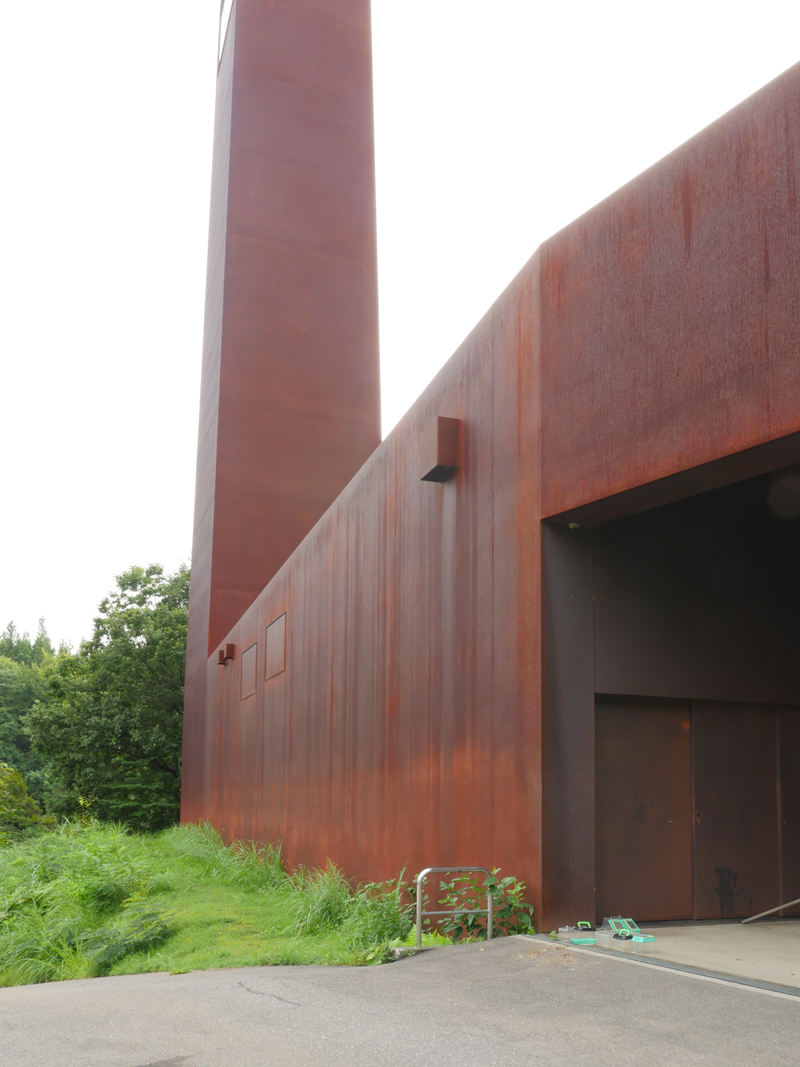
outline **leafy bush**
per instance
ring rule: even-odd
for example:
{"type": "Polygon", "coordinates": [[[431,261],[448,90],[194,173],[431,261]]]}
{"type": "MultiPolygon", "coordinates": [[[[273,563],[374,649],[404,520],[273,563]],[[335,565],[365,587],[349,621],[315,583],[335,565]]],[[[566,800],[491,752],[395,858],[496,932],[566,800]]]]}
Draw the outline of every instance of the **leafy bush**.
{"type": "Polygon", "coordinates": [[[485,939],[487,933],[488,915],[470,913],[486,908],[487,892],[491,893],[493,902],[493,935],[507,936],[513,934],[529,932],[532,928],[533,906],[524,901],[525,884],[512,876],[498,879],[499,869],[495,868],[483,881],[479,876],[463,874],[449,882],[440,882],[440,890],[446,894],[439,902],[444,908],[455,909],[441,924],[441,932],[449,936],[454,943],[464,939],[485,939]]]}
{"type": "Polygon", "coordinates": [[[43,818],[35,802],[29,794],[21,773],[0,762],[0,845],[6,845],[38,831],[49,829],[55,824],[53,819],[43,818]]]}

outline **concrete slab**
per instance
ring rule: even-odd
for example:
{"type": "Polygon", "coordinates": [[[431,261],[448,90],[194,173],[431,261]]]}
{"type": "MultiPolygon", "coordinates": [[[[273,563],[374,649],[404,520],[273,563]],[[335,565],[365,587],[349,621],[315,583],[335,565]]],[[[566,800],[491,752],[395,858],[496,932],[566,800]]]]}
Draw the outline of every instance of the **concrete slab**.
{"type": "Polygon", "coordinates": [[[302,1067],[373,1067],[451,1067],[455,1063],[485,1067],[635,1067],[651,1063],[664,1067],[727,1067],[736,1062],[752,1067],[796,1067],[800,998],[698,977],[687,973],[523,938],[507,938],[485,945],[442,948],[386,966],[365,968],[281,967],[210,971],[179,975],[158,974],[78,981],[0,990],[0,1060],[16,1067],[302,1067]]]}
{"type": "Polygon", "coordinates": [[[649,955],[654,958],[761,981],[800,988],[800,922],[763,920],[753,924],[732,923],[661,926],[647,930],[657,936],[656,949],[649,955]]]}

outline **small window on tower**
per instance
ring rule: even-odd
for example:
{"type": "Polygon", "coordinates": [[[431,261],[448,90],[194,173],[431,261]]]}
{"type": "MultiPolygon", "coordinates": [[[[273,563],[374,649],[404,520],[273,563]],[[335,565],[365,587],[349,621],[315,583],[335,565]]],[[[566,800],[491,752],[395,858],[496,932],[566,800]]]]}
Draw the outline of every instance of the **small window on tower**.
{"type": "Polygon", "coordinates": [[[256,691],[257,651],[257,644],[253,644],[241,654],[241,699],[254,695],[256,691]]]}
{"type": "Polygon", "coordinates": [[[286,626],[286,613],[280,616],[266,628],[266,679],[272,678],[285,670],[286,626]]]}

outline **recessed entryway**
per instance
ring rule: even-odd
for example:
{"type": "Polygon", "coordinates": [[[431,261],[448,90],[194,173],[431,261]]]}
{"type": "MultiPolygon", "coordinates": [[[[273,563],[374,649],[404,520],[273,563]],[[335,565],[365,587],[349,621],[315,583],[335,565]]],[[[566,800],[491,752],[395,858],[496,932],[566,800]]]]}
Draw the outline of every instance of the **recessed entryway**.
{"type": "Polygon", "coordinates": [[[800,813],[796,784],[800,776],[800,707],[598,695],[596,703],[596,913],[599,920],[609,915],[631,915],[639,920],[698,919],[746,917],[800,896],[796,859],[800,813]]]}

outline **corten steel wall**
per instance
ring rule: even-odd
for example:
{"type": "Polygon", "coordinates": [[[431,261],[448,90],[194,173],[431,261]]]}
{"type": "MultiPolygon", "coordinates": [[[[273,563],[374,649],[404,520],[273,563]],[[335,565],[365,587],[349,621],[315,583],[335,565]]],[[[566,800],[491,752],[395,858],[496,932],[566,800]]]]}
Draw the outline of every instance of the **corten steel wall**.
{"type": "Polygon", "coordinates": [[[533,358],[538,271],[534,260],[489,313],[420,400],[384,442],[228,636],[238,657],[223,668],[209,660],[204,790],[196,805],[227,836],[282,841],[288,863],[323,864],[330,857],[354,877],[380,878],[429,863],[490,864],[497,858],[519,874],[538,871],[539,724],[538,523],[537,385],[533,358]],[[420,481],[419,435],[438,414],[462,419],[461,467],[453,479],[443,484],[420,481]],[[287,664],[285,672],[265,681],[265,627],[285,611],[287,616],[287,664]],[[240,700],[240,652],[258,641],[258,682],[255,696],[240,700]]]}
{"type": "Polygon", "coordinates": [[[236,0],[218,75],[187,670],[184,817],[198,817],[191,778],[201,753],[191,751],[201,743],[206,658],[380,442],[370,16],[368,0],[318,0],[314,4],[236,0]]]}
{"type": "MultiPolygon", "coordinates": [[[[800,68],[798,64],[541,246],[542,517],[593,525],[800,460],[800,269],[797,185],[800,174],[800,68]]],[[[594,912],[595,857],[592,831],[594,799],[594,615],[591,531],[547,524],[544,541],[543,859],[544,908],[553,920],[594,912]]]]}
{"type": "Polygon", "coordinates": [[[228,635],[238,657],[224,668],[210,661],[202,762],[193,755],[191,807],[230,836],[283,841],[289,863],[336,861],[353,877],[385,877],[423,864],[496,863],[528,880],[543,928],[594,912],[594,648],[591,531],[565,524],[613,517],[799,459],[800,390],[795,181],[800,141],[800,67],[794,69],[543,245],[392,434],[383,443],[228,635]],[[454,481],[441,485],[419,482],[419,435],[437,414],[463,420],[462,462],[454,481]],[[287,614],[287,671],[264,680],[264,629],[285,610],[287,614]],[[257,694],[240,701],[239,653],[258,641],[257,694]]]}
{"type": "MultiPolygon", "coordinates": [[[[796,432],[800,426],[800,276],[798,194],[800,175],[800,65],[795,66],[544,244],[542,251],[543,516],[555,516],[648,484],[796,432]]],[[[711,476],[698,487],[712,488],[720,483],[711,476]]],[[[652,494],[647,504],[668,502],[652,494]]],[[[800,446],[784,462],[800,458],[800,446]]],[[[603,518],[619,515],[598,509],[603,518]]],[[[733,469],[728,480],[743,476],[733,469]]]]}

